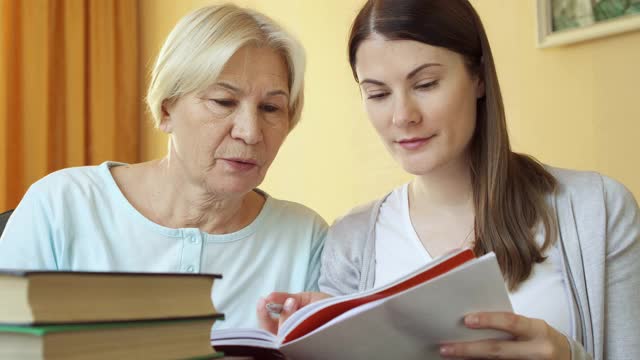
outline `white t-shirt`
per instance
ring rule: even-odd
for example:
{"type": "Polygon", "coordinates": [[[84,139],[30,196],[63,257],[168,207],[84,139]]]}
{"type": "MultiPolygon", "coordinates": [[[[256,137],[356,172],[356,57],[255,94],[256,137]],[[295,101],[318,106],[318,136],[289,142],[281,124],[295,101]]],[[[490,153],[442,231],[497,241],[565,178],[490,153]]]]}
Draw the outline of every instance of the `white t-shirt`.
{"type": "MultiPolygon", "coordinates": [[[[419,238],[413,226],[409,213],[408,183],[392,191],[382,204],[375,227],[375,248],[376,254],[375,282],[374,287],[381,287],[416,270],[433,260],[419,238]]],[[[543,262],[535,265],[529,278],[519,285],[518,290],[508,293],[515,313],[528,317],[545,320],[549,325],[566,335],[574,337],[575,330],[572,325],[577,307],[563,276],[561,254],[556,244],[546,252],[547,259],[543,262]]],[[[536,238],[540,243],[544,240],[536,238]]]]}

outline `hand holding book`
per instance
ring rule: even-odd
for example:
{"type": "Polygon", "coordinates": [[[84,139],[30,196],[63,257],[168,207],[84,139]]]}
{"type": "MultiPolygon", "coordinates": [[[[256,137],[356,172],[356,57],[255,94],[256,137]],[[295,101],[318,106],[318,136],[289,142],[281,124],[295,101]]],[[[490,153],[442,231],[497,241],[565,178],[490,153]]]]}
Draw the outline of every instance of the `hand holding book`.
{"type": "MultiPolygon", "coordinates": [[[[487,329],[497,330],[513,336],[497,339],[462,342],[443,342],[439,349],[441,357],[450,358],[523,358],[524,354],[537,354],[539,358],[570,359],[570,351],[568,342],[565,336],[541,320],[529,318],[509,312],[475,312],[464,315],[464,324],[467,328],[476,330],[487,329]]],[[[258,306],[258,312],[262,328],[276,334],[284,322],[296,311],[313,303],[329,297],[327,294],[314,292],[295,293],[297,294],[275,292],[266,297],[258,306]],[[274,319],[265,308],[269,304],[281,305],[282,310],[279,317],[274,319]]]]}
{"type": "Polygon", "coordinates": [[[512,335],[511,339],[454,343],[443,344],[440,348],[440,354],[447,358],[493,358],[524,359],[533,357],[543,359],[550,359],[567,360],[571,359],[571,350],[566,337],[542,320],[530,318],[512,313],[504,312],[482,312],[469,314],[464,319],[464,325],[471,329],[490,329],[503,331],[512,335]]]}

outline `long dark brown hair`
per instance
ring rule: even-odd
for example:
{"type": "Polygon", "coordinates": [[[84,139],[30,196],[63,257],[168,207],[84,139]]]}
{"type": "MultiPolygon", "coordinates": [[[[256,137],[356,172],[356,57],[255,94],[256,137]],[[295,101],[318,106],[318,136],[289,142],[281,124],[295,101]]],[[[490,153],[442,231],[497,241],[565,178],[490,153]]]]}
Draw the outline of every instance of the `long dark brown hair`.
{"type": "Polygon", "coordinates": [[[470,146],[472,183],[474,200],[476,241],[474,247],[476,254],[480,255],[491,251],[495,252],[505,279],[512,290],[529,277],[534,264],[544,261],[543,253],[555,240],[556,223],[552,210],[546,201],[546,196],[555,190],[557,180],[538,162],[529,156],[512,152],[507,131],[504,107],[491,50],[484,28],[477,13],[467,0],[369,0],[360,11],[353,23],[349,41],[349,60],[356,80],[356,53],[360,44],[372,35],[376,34],[390,40],[412,40],[450,50],[463,56],[469,70],[483,80],[485,87],[485,96],[478,99],[476,128],[470,146]],[[539,223],[544,227],[545,241],[540,247],[534,239],[534,229],[539,223]]]}

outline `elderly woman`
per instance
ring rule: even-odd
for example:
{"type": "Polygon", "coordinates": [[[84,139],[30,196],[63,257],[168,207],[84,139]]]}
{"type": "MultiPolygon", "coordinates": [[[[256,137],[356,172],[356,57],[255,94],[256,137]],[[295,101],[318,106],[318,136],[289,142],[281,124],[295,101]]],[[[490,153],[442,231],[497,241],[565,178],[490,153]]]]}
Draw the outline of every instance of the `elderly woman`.
{"type": "Polygon", "coordinates": [[[155,65],[147,99],[149,107],[158,128],[169,135],[168,153],[164,158],[139,164],[106,162],[101,165],[67,169],[51,174],[32,185],[10,220],[0,242],[0,268],[53,270],[211,273],[223,273],[224,279],[217,283],[213,296],[216,306],[227,314],[227,321],[217,323],[223,327],[256,326],[255,305],[261,295],[275,290],[295,292],[316,288],[319,272],[319,259],[327,227],[325,221],[313,211],[299,204],[275,199],[258,189],[284,140],[299,119],[303,102],[304,53],[298,42],[271,20],[256,12],[231,5],[202,8],[183,18],[167,38],[155,65]]]}

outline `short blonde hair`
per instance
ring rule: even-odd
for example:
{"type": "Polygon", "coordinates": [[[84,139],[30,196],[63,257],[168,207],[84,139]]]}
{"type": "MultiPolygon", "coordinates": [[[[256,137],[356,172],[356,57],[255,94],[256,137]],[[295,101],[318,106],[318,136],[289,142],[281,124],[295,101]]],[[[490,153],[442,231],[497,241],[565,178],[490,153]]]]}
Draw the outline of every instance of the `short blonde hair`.
{"type": "Polygon", "coordinates": [[[159,126],[162,119],[162,106],[164,101],[172,101],[192,92],[202,91],[214,83],[228,60],[244,45],[266,46],[280,52],[286,61],[289,74],[289,94],[290,130],[299,122],[303,104],[303,82],[305,67],[305,58],[304,49],[298,41],[275,22],[266,16],[253,10],[238,7],[230,4],[210,6],[199,9],[187,15],[178,22],[167,38],[158,56],[154,66],[146,100],[156,126],[159,126]]]}

